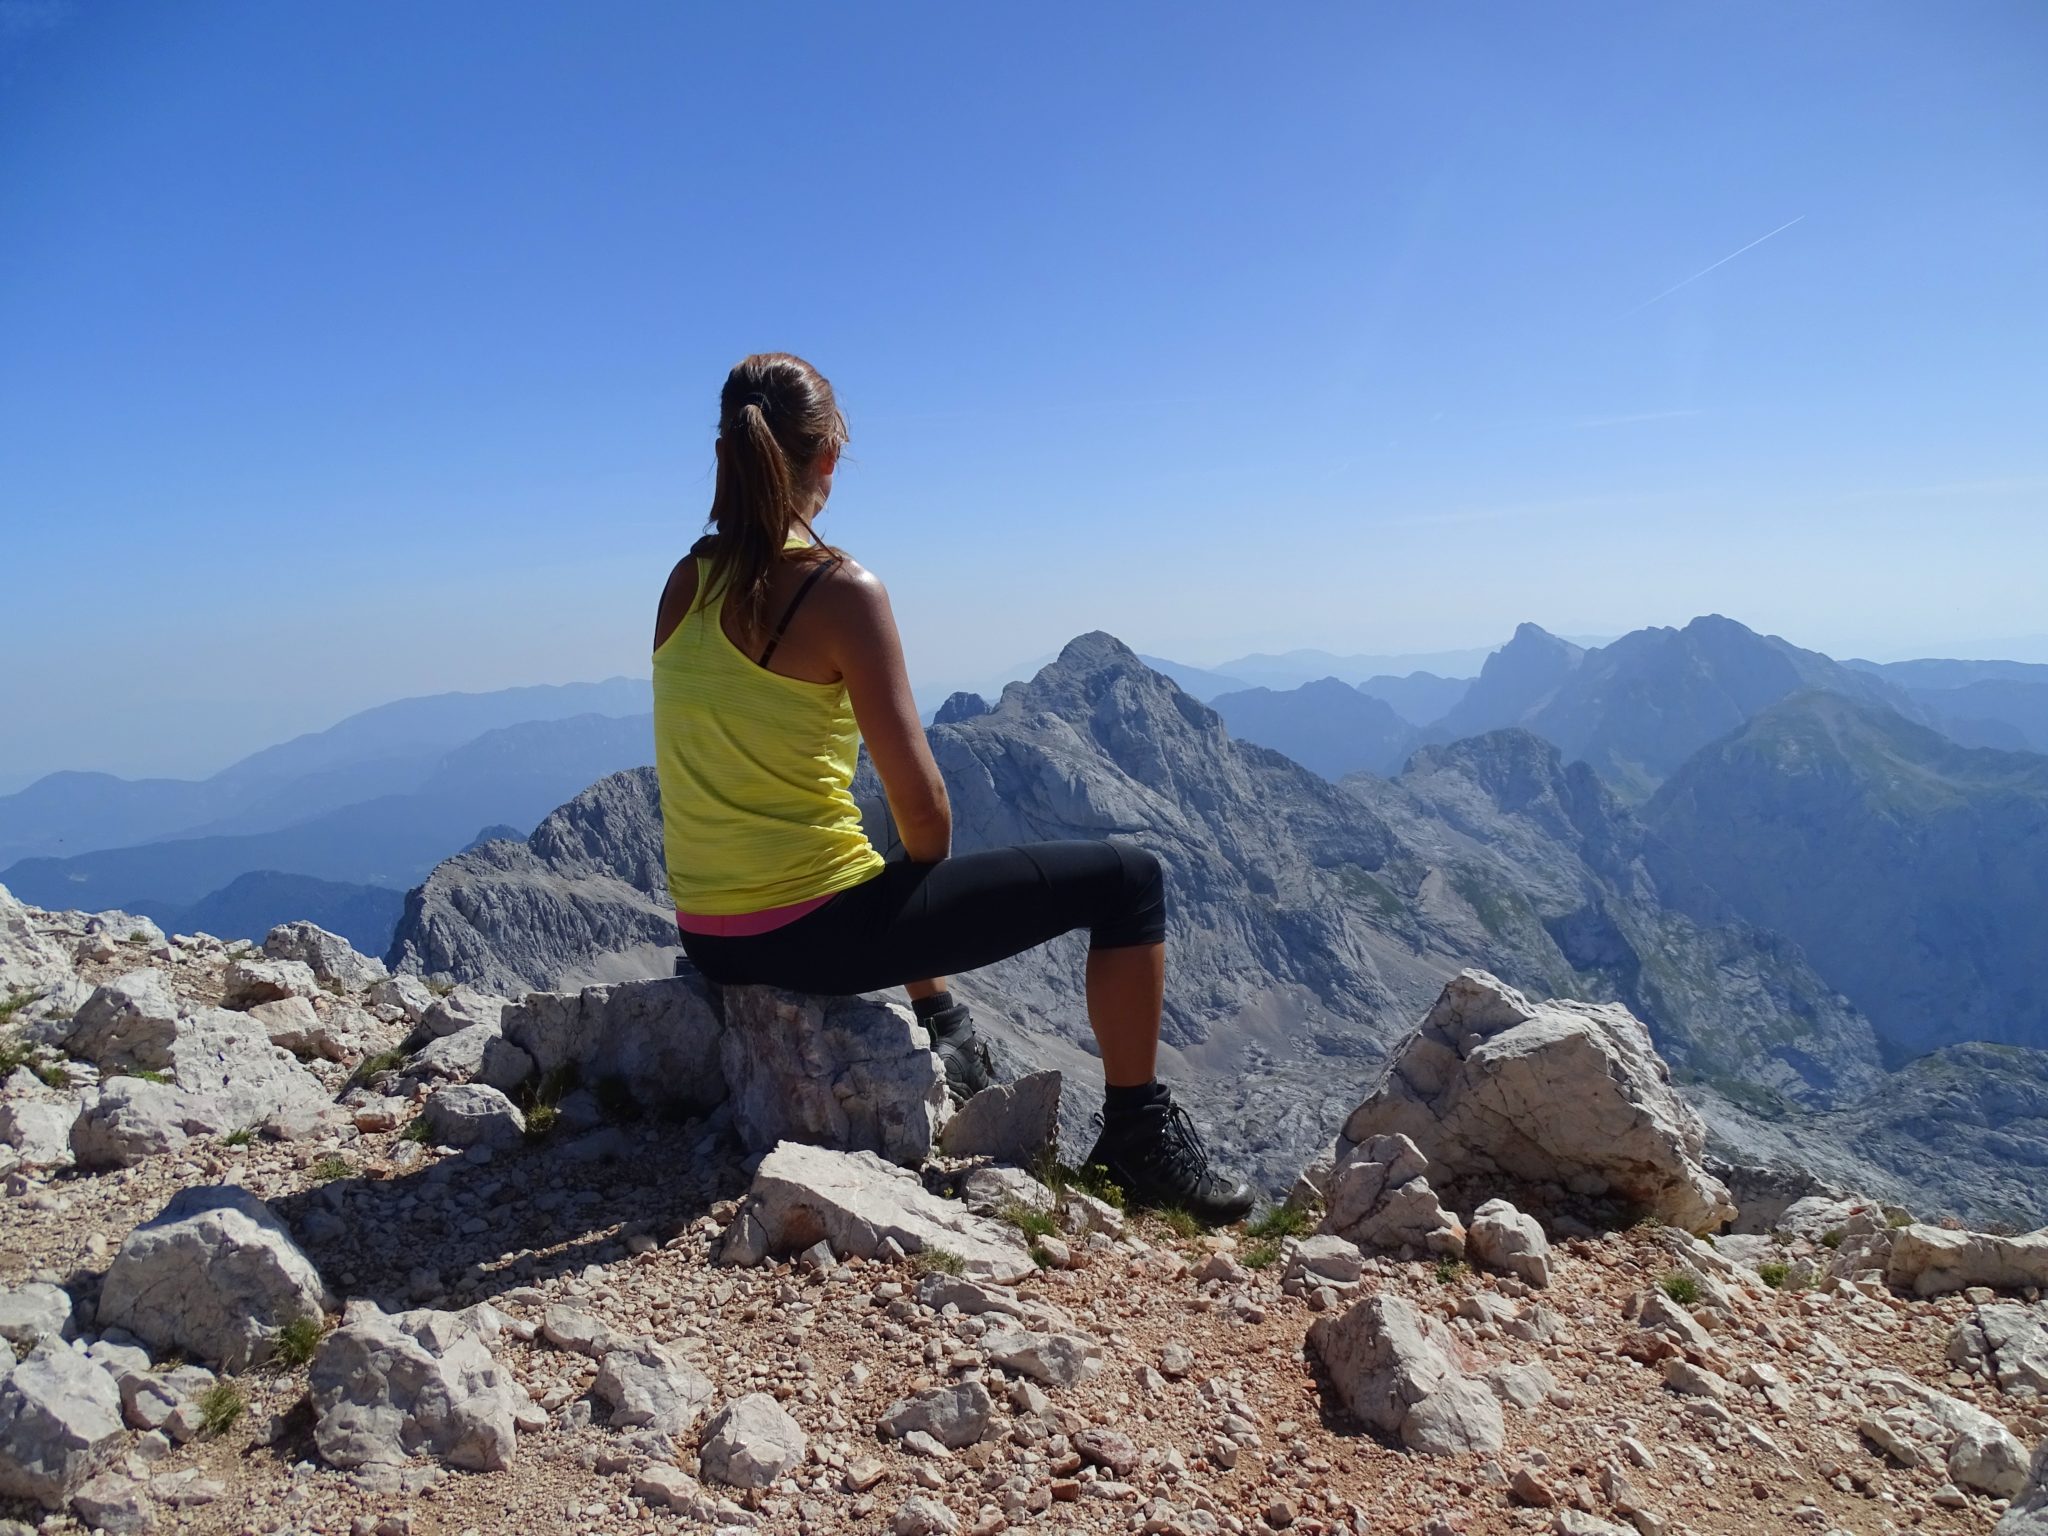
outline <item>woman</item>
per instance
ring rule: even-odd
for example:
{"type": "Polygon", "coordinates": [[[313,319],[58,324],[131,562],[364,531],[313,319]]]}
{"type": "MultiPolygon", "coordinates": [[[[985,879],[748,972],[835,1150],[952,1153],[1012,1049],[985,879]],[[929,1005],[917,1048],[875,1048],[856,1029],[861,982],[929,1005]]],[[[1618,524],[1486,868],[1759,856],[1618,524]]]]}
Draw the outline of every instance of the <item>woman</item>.
{"type": "Polygon", "coordinates": [[[669,879],[685,953],[709,980],[839,995],[904,985],[959,1095],[991,1082],[990,1060],[965,1007],[951,1001],[947,974],[983,966],[1083,926],[1091,931],[1085,995],[1107,1082],[1103,1130],[1092,1156],[1140,1203],[1182,1206],[1212,1223],[1238,1219],[1252,1206],[1249,1187],[1213,1168],[1193,1124],[1154,1076],[1164,971],[1165,896],[1159,863],[1150,853],[1114,842],[1049,842],[952,856],[949,799],[917,716],[887,595],[879,580],[810,532],[829,495],[846,430],[829,383],[802,359],[761,353],[735,366],[722,388],[710,533],[673,570],[659,603],[653,660],[656,739],[669,879]],[[849,786],[862,739],[881,778],[907,859],[885,863],[866,838],[849,786]]]}

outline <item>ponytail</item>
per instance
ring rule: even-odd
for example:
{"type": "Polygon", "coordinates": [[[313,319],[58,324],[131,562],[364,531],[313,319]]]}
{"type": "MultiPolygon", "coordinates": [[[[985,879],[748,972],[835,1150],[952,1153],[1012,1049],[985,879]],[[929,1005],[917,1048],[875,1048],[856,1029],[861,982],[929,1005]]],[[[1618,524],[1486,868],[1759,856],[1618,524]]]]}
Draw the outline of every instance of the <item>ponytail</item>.
{"type": "MultiPolygon", "coordinates": [[[[705,600],[732,600],[743,634],[762,637],[768,629],[768,595],[773,574],[793,528],[810,535],[811,474],[820,455],[845,443],[846,431],[829,383],[806,362],[787,354],[759,354],[743,360],[729,375],[721,394],[718,465],[711,514],[711,566],[705,600]]],[[[811,550],[791,553],[792,558],[817,559],[831,553],[812,536],[811,550]]]]}

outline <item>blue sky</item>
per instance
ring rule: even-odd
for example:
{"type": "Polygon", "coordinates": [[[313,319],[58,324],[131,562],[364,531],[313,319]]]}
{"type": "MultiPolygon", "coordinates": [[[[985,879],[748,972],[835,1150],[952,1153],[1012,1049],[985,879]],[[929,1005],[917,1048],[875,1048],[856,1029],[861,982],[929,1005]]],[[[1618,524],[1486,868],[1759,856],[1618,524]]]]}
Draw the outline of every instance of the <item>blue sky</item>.
{"type": "Polygon", "coordinates": [[[839,387],[855,439],[825,530],[889,581],[921,683],[974,682],[1099,626],[1150,652],[1208,665],[1251,649],[1418,650],[1495,642],[1526,618],[1565,633],[1612,633],[1716,610],[1839,654],[2038,653],[2048,632],[2048,6],[2014,3],[1128,6],[287,5],[0,0],[0,539],[12,664],[0,672],[0,790],[57,766],[190,774],[392,696],[641,671],[655,592],[704,517],[716,385],[745,351],[780,346],[809,355],[839,387]]]}

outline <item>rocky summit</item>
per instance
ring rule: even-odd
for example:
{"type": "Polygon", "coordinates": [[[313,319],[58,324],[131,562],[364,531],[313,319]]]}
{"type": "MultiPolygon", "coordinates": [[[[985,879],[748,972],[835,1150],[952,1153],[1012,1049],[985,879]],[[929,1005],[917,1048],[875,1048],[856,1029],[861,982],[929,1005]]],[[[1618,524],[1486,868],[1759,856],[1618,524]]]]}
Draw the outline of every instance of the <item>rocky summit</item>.
{"type": "Polygon", "coordinates": [[[1064,1081],[1047,1071],[951,1107],[922,1030],[887,998],[817,999],[664,976],[505,995],[384,970],[323,931],[289,924],[262,946],[163,933],[126,914],[46,913],[0,895],[0,976],[6,979],[0,1141],[9,1241],[0,1255],[0,1531],[343,1533],[692,1532],[1234,1536],[1503,1536],[1514,1532],[2040,1536],[2048,1516],[2048,1237],[1930,1222],[1803,1174],[1717,1162],[1645,1026],[1622,1004],[1533,997],[1483,970],[1453,972],[1418,1010],[1284,1201],[1230,1231],[1124,1207],[1116,1190],[1048,1155],[1064,1081]]]}

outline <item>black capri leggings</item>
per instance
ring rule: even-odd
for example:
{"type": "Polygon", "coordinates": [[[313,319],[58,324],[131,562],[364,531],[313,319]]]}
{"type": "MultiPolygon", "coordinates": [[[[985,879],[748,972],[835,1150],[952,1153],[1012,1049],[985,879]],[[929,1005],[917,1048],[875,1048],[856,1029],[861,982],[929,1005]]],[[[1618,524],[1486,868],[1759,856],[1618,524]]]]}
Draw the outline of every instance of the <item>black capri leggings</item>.
{"type": "Polygon", "coordinates": [[[682,933],[684,952],[709,980],[722,985],[762,984],[822,994],[851,994],[977,969],[1081,927],[1091,930],[1091,950],[1162,943],[1165,932],[1165,897],[1161,867],[1153,854],[1123,843],[1079,840],[1046,842],[991,849],[932,863],[890,862],[872,879],[840,893],[802,918],[766,933],[742,938],[682,933]]]}

